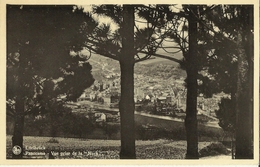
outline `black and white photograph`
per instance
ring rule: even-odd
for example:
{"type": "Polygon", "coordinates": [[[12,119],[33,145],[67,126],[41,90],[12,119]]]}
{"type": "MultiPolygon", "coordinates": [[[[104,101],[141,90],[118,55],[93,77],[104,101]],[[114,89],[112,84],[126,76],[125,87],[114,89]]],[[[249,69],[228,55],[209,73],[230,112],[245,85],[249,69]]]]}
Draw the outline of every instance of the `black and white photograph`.
{"type": "Polygon", "coordinates": [[[258,61],[255,42],[256,38],[255,11],[259,6],[253,3],[243,4],[158,4],[95,4],[90,4],[5,4],[6,31],[5,98],[5,131],[2,135],[6,144],[5,160],[25,160],[75,159],[150,160],[202,160],[195,163],[214,160],[225,161],[247,160],[258,163],[259,155],[259,122],[255,122],[259,119],[258,104],[259,84],[254,78],[259,76],[258,61]]]}

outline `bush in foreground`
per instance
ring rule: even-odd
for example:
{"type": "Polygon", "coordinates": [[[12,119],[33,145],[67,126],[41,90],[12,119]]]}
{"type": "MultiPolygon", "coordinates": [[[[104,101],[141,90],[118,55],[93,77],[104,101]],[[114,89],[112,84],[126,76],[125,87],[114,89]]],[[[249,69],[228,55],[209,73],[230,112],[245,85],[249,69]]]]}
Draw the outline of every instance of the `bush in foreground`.
{"type": "Polygon", "coordinates": [[[57,139],[53,138],[51,138],[51,139],[46,142],[49,143],[59,143],[59,141],[57,139]]]}
{"type": "Polygon", "coordinates": [[[200,150],[199,153],[200,157],[213,156],[225,154],[226,155],[230,153],[230,152],[222,143],[218,142],[216,143],[212,143],[206,147],[200,150]]]}

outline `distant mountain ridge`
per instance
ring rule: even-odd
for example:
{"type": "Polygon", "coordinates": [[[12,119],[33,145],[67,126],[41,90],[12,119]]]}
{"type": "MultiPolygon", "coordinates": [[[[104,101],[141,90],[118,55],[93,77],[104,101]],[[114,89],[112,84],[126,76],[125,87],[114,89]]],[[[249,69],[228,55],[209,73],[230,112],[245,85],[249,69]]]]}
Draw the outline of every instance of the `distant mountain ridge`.
{"type": "MultiPolygon", "coordinates": [[[[154,77],[154,76],[159,77],[161,77],[161,79],[166,79],[170,77],[175,77],[179,78],[182,77],[186,78],[186,72],[180,68],[178,63],[166,59],[155,57],[152,58],[135,64],[135,74],[144,75],[154,77]]],[[[120,68],[119,64],[120,63],[115,60],[101,56],[97,54],[92,54],[91,59],[90,57],[89,61],[92,66],[92,72],[96,80],[100,80],[101,79],[107,74],[116,73],[120,74],[120,68]]],[[[180,59],[182,58],[182,54],[179,53],[174,55],[175,58],[180,59]]],[[[160,54],[160,52],[157,53],[160,54]]]]}

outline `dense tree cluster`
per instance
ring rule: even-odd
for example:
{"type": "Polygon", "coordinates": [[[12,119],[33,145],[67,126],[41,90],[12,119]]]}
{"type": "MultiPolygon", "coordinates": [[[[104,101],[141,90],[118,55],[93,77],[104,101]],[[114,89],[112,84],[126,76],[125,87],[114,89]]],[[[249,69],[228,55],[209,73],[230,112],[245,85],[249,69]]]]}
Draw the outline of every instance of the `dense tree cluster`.
{"type": "Polygon", "coordinates": [[[52,118],[52,113],[49,113],[42,116],[39,116],[35,117],[31,115],[26,116],[25,119],[25,130],[24,134],[30,136],[34,135],[37,136],[48,136],[53,137],[62,136],[67,138],[70,137],[85,138],[89,136],[93,132],[95,128],[94,125],[90,119],[86,118],[87,117],[83,114],[72,113],[69,108],[64,110],[66,111],[62,110],[64,111],[58,115],[57,115],[55,119],[52,118]]]}

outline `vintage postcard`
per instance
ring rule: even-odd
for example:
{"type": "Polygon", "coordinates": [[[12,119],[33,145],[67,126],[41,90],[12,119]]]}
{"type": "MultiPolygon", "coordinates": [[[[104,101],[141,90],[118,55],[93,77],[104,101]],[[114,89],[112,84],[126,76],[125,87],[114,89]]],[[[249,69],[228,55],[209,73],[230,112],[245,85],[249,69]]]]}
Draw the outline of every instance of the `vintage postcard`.
{"type": "Polygon", "coordinates": [[[259,4],[258,0],[222,1],[149,1],[97,1],[93,2],[75,1],[33,1],[27,0],[15,1],[1,1],[1,49],[3,54],[1,62],[2,71],[1,132],[1,165],[114,165],[259,165],[259,4]]]}

